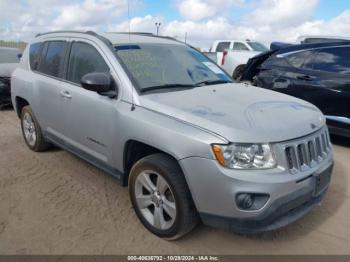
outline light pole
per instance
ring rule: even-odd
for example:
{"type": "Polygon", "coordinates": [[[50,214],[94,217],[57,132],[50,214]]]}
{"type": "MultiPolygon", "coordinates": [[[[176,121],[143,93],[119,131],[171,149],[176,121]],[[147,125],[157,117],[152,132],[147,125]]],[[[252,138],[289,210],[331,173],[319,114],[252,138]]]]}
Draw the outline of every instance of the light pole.
{"type": "Polygon", "coordinates": [[[157,37],[159,34],[159,29],[161,25],[161,23],[160,22],[156,22],[155,25],[157,29],[157,37]]]}

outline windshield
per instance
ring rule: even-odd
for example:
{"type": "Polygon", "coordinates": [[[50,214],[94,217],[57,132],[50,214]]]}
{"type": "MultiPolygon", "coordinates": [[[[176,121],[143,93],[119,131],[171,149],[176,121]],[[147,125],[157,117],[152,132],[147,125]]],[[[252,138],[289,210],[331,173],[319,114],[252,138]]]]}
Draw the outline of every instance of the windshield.
{"type": "Polygon", "coordinates": [[[228,75],[221,70],[217,65],[212,62],[205,56],[199,52],[184,45],[174,44],[155,44],[146,43],[144,44],[138,44],[120,45],[115,47],[116,55],[123,64],[129,75],[134,81],[141,92],[149,89],[153,87],[157,87],[157,89],[168,88],[172,87],[187,88],[195,87],[198,85],[204,85],[217,83],[232,82],[228,75]]]}
{"type": "Polygon", "coordinates": [[[20,52],[19,50],[5,49],[0,49],[0,64],[9,63],[19,63],[20,59],[20,52]]]}
{"type": "Polygon", "coordinates": [[[263,52],[269,51],[269,49],[265,46],[262,44],[258,42],[248,42],[248,44],[254,51],[263,52]]]}

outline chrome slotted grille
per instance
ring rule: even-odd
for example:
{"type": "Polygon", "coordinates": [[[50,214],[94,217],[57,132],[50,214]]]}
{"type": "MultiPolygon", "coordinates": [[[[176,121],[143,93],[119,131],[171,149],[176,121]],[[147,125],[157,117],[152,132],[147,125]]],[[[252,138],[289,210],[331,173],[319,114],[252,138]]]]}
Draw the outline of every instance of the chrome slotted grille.
{"type": "Polygon", "coordinates": [[[288,144],[285,148],[285,155],[287,160],[287,164],[289,169],[292,173],[296,173],[300,171],[304,171],[315,166],[324,159],[328,156],[331,151],[331,144],[329,139],[329,135],[327,129],[325,129],[320,132],[318,132],[314,135],[302,140],[298,141],[294,141],[288,144]]]}

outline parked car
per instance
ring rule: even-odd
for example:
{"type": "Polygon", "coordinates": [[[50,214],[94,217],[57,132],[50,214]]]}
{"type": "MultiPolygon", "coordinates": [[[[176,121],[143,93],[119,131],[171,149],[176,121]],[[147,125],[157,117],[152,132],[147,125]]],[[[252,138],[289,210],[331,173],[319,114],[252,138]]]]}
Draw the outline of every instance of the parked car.
{"type": "Polygon", "coordinates": [[[21,50],[13,48],[0,47],[0,109],[4,106],[9,105],[11,102],[11,95],[10,80],[11,74],[14,70],[17,65],[18,65],[21,55],[21,50]]]}
{"type": "Polygon", "coordinates": [[[171,38],[136,34],[98,34],[90,32],[57,32],[38,35],[26,48],[21,63],[12,76],[12,99],[17,113],[21,120],[23,137],[28,147],[34,151],[45,151],[52,143],[75,154],[119,179],[123,185],[128,186],[132,204],[139,219],[148,230],[160,237],[173,240],[187,233],[194,228],[200,219],[206,224],[246,233],[262,232],[282,227],[302,217],[321,201],[328,187],[333,165],[333,154],[324,117],[316,107],[304,101],[256,87],[247,88],[242,84],[234,83],[226,73],[195,49],[171,38]]]}
{"type": "Polygon", "coordinates": [[[319,108],[326,116],[330,132],[339,135],[350,137],[350,42],[334,42],[330,43],[325,43],[296,45],[284,48],[261,55],[250,60],[243,75],[242,81],[253,81],[254,85],[294,96],[310,102],[319,108]]]}
{"type": "Polygon", "coordinates": [[[220,40],[214,42],[209,52],[202,52],[214,61],[228,73],[234,80],[239,80],[242,74],[245,65],[250,58],[256,55],[269,50],[269,49],[259,42],[247,40],[220,40]]]}
{"type": "Polygon", "coordinates": [[[322,43],[337,42],[350,41],[350,38],[348,37],[336,36],[329,36],[315,35],[311,35],[309,36],[302,36],[298,37],[297,42],[299,44],[307,44],[318,43],[322,43]]]}

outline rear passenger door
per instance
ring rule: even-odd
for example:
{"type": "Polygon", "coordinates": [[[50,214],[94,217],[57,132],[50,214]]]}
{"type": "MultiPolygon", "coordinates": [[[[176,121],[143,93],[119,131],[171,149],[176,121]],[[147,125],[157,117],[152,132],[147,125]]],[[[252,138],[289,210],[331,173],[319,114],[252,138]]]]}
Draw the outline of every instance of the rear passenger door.
{"type": "Polygon", "coordinates": [[[114,129],[117,119],[115,107],[116,100],[82,88],[80,82],[82,77],[88,73],[97,72],[110,73],[111,66],[104,56],[99,47],[92,42],[72,41],[69,58],[67,62],[66,81],[63,86],[63,92],[67,93],[67,97],[64,101],[63,112],[65,120],[67,138],[66,142],[69,147],[83,157],[102,167],[107,166],[111,156],[111,149],[113,138],[118,135],[114,129]]]}
{"type": "Polygon", "coordinates": [[[62,113],[63,106],[62,103],[62,82],[64,62],[68,45],[66,41],[56,40],[54,41],[48,41],[43,44],[41,43],[33,44],[30,49],[31,55],[30,60],[31,68],[34,73],[34,78],[33,85],[37,86],[34,90],[38,93],[34,95],[36,102],[32,105],[35,114],[43,129],[43,131],[49,135],[64,139],[64,117],[62,113]]]}

